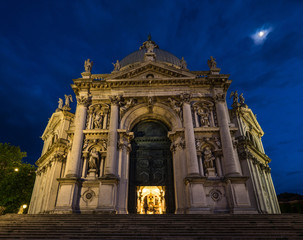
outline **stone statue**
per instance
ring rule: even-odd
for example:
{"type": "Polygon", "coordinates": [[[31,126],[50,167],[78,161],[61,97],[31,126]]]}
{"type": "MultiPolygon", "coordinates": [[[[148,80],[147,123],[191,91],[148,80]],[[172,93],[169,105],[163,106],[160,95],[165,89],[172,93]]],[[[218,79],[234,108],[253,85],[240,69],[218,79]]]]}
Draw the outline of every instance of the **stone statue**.
{"type": "Polygon", "coordinates": [[[60,97],[58,103],[58,109],[62,109],[63,107],[63,101],[60,97]]]}
{"type": "Polygon", "coordinates": [[[126,104],[119,109],[123,112],[125,111],[134,105],[135,105],[136,102],[135,99],[131,98],[125,103],[126,104]]]}
{"type": "Polygon", "coordinates": [[[97,161],[99,160],[99,156],[98,153],[95,148],[93,148],[90,153],[89,162],[88,160],[89,169],[97,169],[97,161]]]}
{"type": "Polygon", "coordinates": [[[203,153],[204,155],[204,165],[205,169],[211,168],[215,168],[214,167],[213,161],[215,160],[215,158],[212,153],[212,152],[209,147],[206,147],[203,153]]]}
{"type": "Polygon", "coordinates": [[[147,41],[146,46],[145,44],[147,51],[147,53],[153,53],[153,51],[155,47],[155,46],[151,41],[147,41]]]}
{"type": "Polygon", "coordinates": [[[147,53],[153,53],[154,48],[158,48],[158,45],[153,41],[152,41],[150,33],[148,36],[148,40],[144,42],[142,46],[139,48],[140,50],[145,48],[146,50],[147,48],[147,53]]]}
{"type": "Polygon", "coordinates": [[[88,60],[85,60],[84,66],[85,70],[85,72],[90,73],[91,73],[92,68],[93,64],[93,61],[90,61],[90,59],[86,59],[88,60]]]}
{"type": "Polygon", "coordinates": [[[114,67],[114,71],[119,71],[121,67],[119,60],[117,60],[116,63],[113,63],[114,67]]]}
{"type": "Polygon", "coordinates": [[[168,99],[170,102],[170,104],[173,109],[174,110],[179,114],[181,112],[181,108],[176,100],[171,98],[168,98],[168,99]]]}
{"type": "Polygon", "coordinates": [[[70,107],[70,102],[73,102],[72,97],[71,95],[65,95],[65,105],[66,107],[70,107]]]}
{"type": "Polygon", "coordinates": [[[187,64],[185,60],[184,61],[184,57],[182,57],[180,61],[181,67],[181,69],[187,69],[187,64]]]}
{"type": "Polygon", "coordinates": [[[237,105],[238,103],[238,99],[239,99],[237,91],[233,92],[231,92],[230,97],[231,99],[233,96],[233,105],[237,105]]]}
{"type": "Polygon", "coordinates": [[[241,93],[239,98],[240,100],[240,104],[243,105],[245,104],[245,99],[243,95],[243,93],[241,93]]]}
{"type": "Polygon", "coordinates": [[[215,69],[218,67],[216,66],[217,64],[215,60],[217,60],[211,56],[209,60],[208,59],[207,63],[210,69],[215,69]]]}
{"type": "Polygon", "coordinates": [[[97,129],[102,129],[102,125],[104,116],[101,114],[101,112],[97,113],[99,114],[96,114],[93,122],[94,124],[94,128],[97,129]]]}
{"type": "Polygon", "coordinates": [[[206,127],[210,126],[208,113],[203,110],[202,108],[198,109],[198,112],[197,112],[200,117],[200,123],[202,127],[206,127]]]}

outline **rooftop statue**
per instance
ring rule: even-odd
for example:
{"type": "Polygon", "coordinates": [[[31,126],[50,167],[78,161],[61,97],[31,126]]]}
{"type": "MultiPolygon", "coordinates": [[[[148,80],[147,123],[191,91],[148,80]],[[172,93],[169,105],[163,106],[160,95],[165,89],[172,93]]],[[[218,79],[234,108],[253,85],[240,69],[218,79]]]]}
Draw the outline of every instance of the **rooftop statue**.
{"type": "Polygon", "coordinates": [[[58,103],[58,109],[62,109],[63,107],[63,101],[60,97],[58,103]]]}
{"type": "Polygon", "coordinates": [[[245,99],[243,95],[243,93],[241,93],[239,98],[240,100],[240,104],[243,105],[245,104],[245,99]]]}
{"type": "Polygon", "coordinates": [[[209,60],[208,59],[207,63],[210,69],[216,69],[217,68],[217,64],[215,60],[217,59],[213,58],[213,56],[211,56],[209,60]]]}
{"type": "Polygon", "coordinates": [[[151,36],[149,33],[148,38],[148,40],[144,42],[142,46],[139,48],[140,50],[145,48],[146,50],[147,48],[147,53],[152,53],[154,49],[155,48],[159,48],[157,44],[153,41],[151,40],[151,36]]]}
{"type": "Polygon", "coordinates": [[[72,97],[72,95],[65,95],[65,105],[66,107],[70,107],[70,102],[73,102],[72,97]]]}
{"type": "Polygon", "coordinates": [[[88,60],[85,60],[84,66],[85,70],[85,72],[90,73],[91,73],[92,68],[93,64],[93,61],[90,61],[90,59],[86,59],[88,60]]]}
{"type": "Polygon", "coordinates": [[[238,101],[239,99],[237,91],[233,92],[231,92],[230,97],[231,99],[233,96],[233,102],[232,106],[235,107],[239,106],[238,105],[238,101]]]}
{"type": "Polygon", "coordinates": [[[119,71],[121,67],[119,60],[117,60],[116,63],[113,63],[114,67],[114,71],[119,71]]]}
{"type": "Polygon", "coordinates": [[[182,57],[180,61],[181,67],[181,69],[187,69],[187,64],[185,60],[184,61],[184,57],[182,57]]]}

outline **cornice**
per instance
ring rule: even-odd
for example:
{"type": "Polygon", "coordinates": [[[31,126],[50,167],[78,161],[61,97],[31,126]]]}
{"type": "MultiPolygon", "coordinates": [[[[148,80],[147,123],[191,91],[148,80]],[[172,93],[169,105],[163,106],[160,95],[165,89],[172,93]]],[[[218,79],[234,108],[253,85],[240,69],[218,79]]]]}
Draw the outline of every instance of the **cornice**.
{"type": "Polygon", "coordinates": [[[68,140],[60,138],[48,149],[46,153],[45,153],[37,160],[35,164],[38,166],[39,166],[50,156],[55,152],[65,152],[66,148],[67,150],[68,140]]]}

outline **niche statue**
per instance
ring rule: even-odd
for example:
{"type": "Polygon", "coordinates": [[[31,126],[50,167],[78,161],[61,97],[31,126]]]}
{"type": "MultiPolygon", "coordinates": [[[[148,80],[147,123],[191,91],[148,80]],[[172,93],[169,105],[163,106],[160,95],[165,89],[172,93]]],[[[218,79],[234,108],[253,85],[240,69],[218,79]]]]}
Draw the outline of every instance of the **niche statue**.
{"type": "Polygon", "coordinates": [[[206,147],[204,151],[204,165],[205,169],[212,168],[214,168],[214,163],[212,162],[216,159],[215,158],[212,153],[212,152],[209,147],[206,147]]]}

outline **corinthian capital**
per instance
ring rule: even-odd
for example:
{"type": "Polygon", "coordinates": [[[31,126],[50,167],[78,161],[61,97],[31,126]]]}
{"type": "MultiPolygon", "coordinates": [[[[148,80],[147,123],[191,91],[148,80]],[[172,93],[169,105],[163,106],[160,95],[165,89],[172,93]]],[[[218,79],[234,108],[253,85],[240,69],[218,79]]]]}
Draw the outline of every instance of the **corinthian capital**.
{"type": "Polygon", "coordinates": [[[87,97],[83,96],[77,96],[77,101],[78,105],[83,105],[87,106],[89,102],[89,99],[87,97]]]}
{"type": "Polygon", "coordinates": [[[224,102],[225,100],[225,94],[223,93],[217,93],[215,97],[215,100],[218,102],[224,102]]]}
{"type": "Polygon", "coordinates": [[[191,95],[188,93],[183,93],[182,95],[181,93],[181,97],[180,95],[182,103],[188,103],[189,104],[191,99],[191,95]]]}
{"type": "Polygon", "coordinates": [[[123,103],[123,99],[122,96],[117,96],[113,95],[115,96],[109,96],[110,100],[112,105],[119,105],[117,106],[121,105],[122,101],[123,103]]]}

